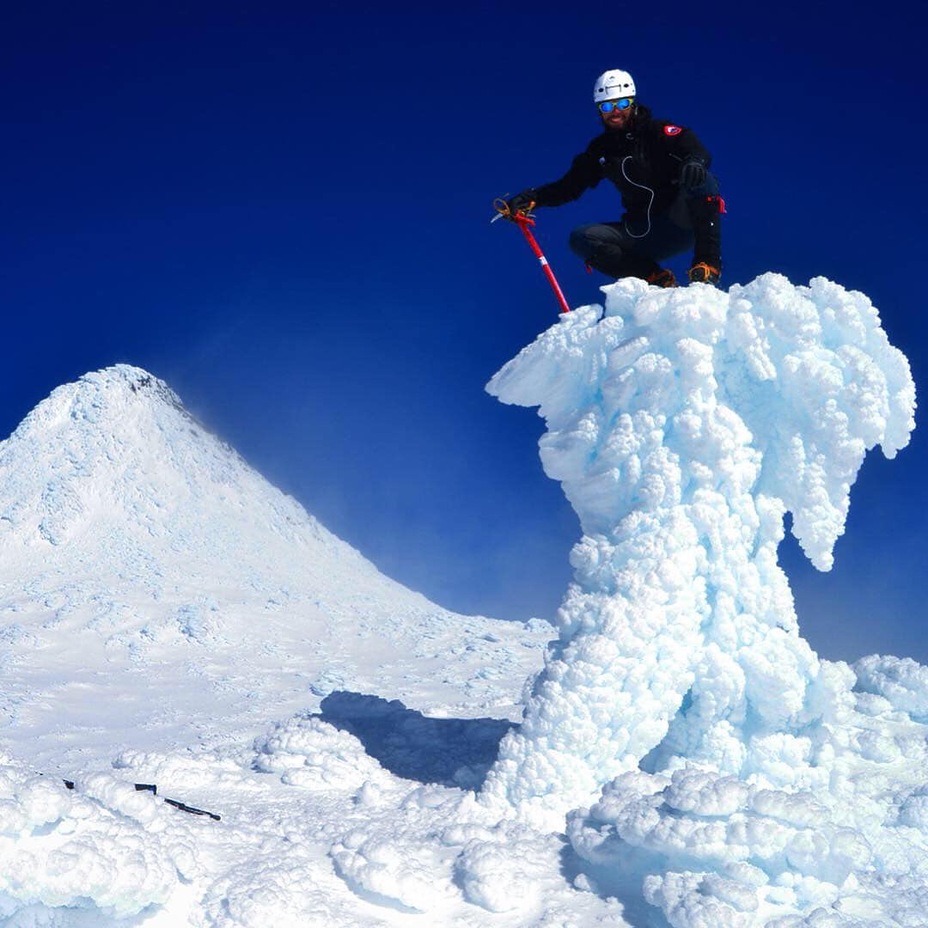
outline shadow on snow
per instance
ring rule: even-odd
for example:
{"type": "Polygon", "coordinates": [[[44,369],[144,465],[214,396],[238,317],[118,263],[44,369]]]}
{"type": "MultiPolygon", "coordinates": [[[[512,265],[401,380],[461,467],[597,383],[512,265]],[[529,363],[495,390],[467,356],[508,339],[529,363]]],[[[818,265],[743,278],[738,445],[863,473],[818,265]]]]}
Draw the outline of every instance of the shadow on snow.
{"type": "Polygon", "coordinates": [[[327,723],[358,738],[367,753],[394,775],[419,782],[473,790],[480,788],[490,767],[496,759],[501,739],[516,724],[509,721],[488,718],[470,719],[430,718],[415,710],[408,709],[402,702],[353,692],[337,691],[325,697],[320,704],[320,718],[327,723]]]}
{"type": "MultiPolygon", "coordinates": [[[[463,719],[431,718],[408,708],[400,701],[346,691],[335,691],[322,700],[318,717],[327,723],[358,738],[367,753],[394,775],[417,782],[473,790],[480,790],[490,767],[497,758],[500,741],[507,732],[518,727],[516,723],[491,718],[463,719]]],[[[560,862],[562,875],[570,884],[582,873],[590,880],[590,890],[603,897],[615,896],[623,901],[623,917],[633,928],[669,928],[669,924],[657,910],[647,904],[641,896],[640,876],[616,874],[607,866],[598,867],[580,859],[565,839],[560,862]]]]}

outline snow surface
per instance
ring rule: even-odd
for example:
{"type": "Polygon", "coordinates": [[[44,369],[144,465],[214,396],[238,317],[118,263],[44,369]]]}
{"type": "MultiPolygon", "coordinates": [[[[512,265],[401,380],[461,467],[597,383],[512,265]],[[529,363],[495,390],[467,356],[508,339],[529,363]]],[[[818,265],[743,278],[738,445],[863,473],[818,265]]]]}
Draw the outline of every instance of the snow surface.
{"type": "Polygon", "coordinates": [[[583,534],[570,556],[576,574],[553,626],[454,615],[388,579],[200,427],[166,385],[136,367],[116,366],[55,390],[0,447],[0,922],[13,926],[491,926],[681,928],[928,925],[928,668],[889,656],[867,656],[853,665],[821,661],[801,637],[788,583],[775,557],[786,518],[812,563],[827,570],[847,515],[850,490],[867,449],[895,456],[914,428],[915,391],[907,360],[887,340],[868,298],[819,277],[803,288],[770,273],[727,292],[701,285],[665,291],[627,280],[605,288],[605,305],[566,313],[496,375],[487,388],[504,402],[538,407],[547,424],[540,457],[578,513],[583,534]],[[214,814],[193,814],[163,799],[214,814]]]}

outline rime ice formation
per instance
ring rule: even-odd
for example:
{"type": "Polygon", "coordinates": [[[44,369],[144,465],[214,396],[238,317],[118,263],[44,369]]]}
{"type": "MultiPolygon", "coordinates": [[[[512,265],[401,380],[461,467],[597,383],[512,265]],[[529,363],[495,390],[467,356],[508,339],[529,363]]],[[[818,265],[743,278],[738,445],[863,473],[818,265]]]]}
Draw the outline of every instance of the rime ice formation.
{"type": "Polygon", "coordinates": [[[889,343],[869,299],[819,277],[803,288],[769,273],[728,293],[703,286],[663,291],[629,279],[608,287],[605,310],[588,306],[565,316],[495,375],[487,389],[505,403],[538,407],[548,426],[539,449],[546,474],[559,481],[580,519],[584,535],[571,554],[575,577],[559,611],[560,634],[528,700],[522,727],[506,736],[481,796],[485,804],[513,805],[525,819],[554,827],[568,809],[570,842],[603,887],[618,892],[630,878],[673,925],[757,925],[845,898],[846,911],[867,910],[867,892],[849,884],[877,870],[900,880],[925,880],[926,821],[899,810],[921,808],[926,785],[925,676],[892,659],[863,661],[857,670],[820,660],[800,635],[787,578],[776,561],[787,510],[801,547],[817,568],[828,569],[848,511],[849,491],[867,450],[879,445],[889,459],[907,444],[914,422],[915,391],[906,358],[889,343]],[[891,697],[892,678],[904,679],[891,697]]]}

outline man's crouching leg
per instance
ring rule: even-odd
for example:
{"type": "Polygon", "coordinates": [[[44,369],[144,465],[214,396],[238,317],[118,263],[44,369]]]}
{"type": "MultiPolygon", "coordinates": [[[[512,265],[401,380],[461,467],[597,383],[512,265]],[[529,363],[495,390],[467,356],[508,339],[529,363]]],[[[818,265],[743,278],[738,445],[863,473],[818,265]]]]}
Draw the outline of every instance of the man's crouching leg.
{"type": "MultiPolygon", "coordinates": [[[[572,251],[585,262],[587,266],[613,278],[635,277],[655,283],[659,277],[666,281],[666,273],[672,277],[672,272],[664,272],[656,262],[649,258],[630,253],[626,246],[621,224],[600,223],[578,227],[571,232],[569,242],[572,251]]],[[[670,286],[672,283],[661,283],[660,286],[670,286]]]]}

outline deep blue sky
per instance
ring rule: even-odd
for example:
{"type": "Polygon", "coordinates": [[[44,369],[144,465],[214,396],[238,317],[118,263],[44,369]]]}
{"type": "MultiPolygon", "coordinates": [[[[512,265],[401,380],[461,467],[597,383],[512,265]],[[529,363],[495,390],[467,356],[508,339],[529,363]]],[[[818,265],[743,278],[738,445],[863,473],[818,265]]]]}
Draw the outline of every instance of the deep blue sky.
{"type": "MultiPolygon", "coordinates": [[[[244,2],[39,2],[5,10],[0,43],[0,92],[3,104],[0,297],[5,313],[0,432],[4,436],[55,386],[116,362],[136,363],[168,381],[198,418],[387,573],[450,608],[511,618],[553,614],[569,578],[568,551],[579,534],[576,518],[537,460],[541,422],[531,411],[503,407],[482,391],[488,377],[557,316],[557,306],[518,232],[489,221],[493,197],[557,178],[597,130],[590,85],[606,67],[629,69],[655,114],[693,127],[711,151],[729,209],[724,230],[725,286],[774,269],[800,284],[819,274],[870,295],[921,384],[926,363],[923,269],[926,209],[923,53],[914,23],[890,7],[853,19],[844,5],[656,4],[469,4],[449,13],[402,3],[385,12],[376,4],[244,2]]],[[[824,657],[848,659],[881,651],[928,661],[924,602],[926,437],[919,432],[894,463],[872,454],[853,493],[849,524],[831,574],[819,575],[787,544],[783,551],[805,635],[824,657]]],[[[573,225],[618,216],[617,196],[603,186],[572,205],[539,214],[538,235],[572,304],[598,302],[600,278],[587,276],[565,246],[573,225]]]]}

